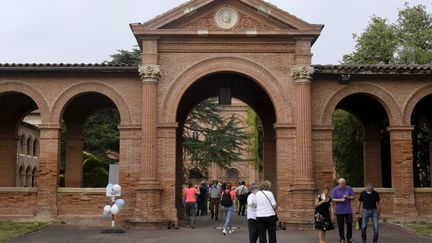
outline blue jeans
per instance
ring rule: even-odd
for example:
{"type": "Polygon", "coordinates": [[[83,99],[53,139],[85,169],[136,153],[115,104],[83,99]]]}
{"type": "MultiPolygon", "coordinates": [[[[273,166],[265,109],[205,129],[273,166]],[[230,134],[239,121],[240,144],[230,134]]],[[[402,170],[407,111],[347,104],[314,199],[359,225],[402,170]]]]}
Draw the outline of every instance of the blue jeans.
{"type": "Polygon", "coordinates": [[[224,223],[224,228],[232,228],[232,216],[234,209],[234,207],[233,206],[229,206],[224,208],[226,216],[225,225],[224,223]]]}
{"type": "Polygon", "coordinates": [[[378,242],[379,232],[379,217],[377,209],[373,209],[367,210],[368,209],[363,209],[362,212],[362,223],[361,227],[362,235],[362,240],[367,240],[367,234],[366,234],[369,217],[372,221],[373,225],[374,238],[373,236],[373,242],[378,242]]]}

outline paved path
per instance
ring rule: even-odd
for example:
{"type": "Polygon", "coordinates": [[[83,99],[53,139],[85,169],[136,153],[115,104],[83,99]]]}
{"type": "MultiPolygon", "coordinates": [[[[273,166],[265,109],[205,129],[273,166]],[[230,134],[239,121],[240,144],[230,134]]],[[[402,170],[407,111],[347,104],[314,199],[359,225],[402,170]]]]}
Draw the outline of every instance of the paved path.
{"type": "MultiPolygon", "coordinates": [[[[123,243],[130,242],[157,243],[200,243],[213,242],[217,243],[236,242],[234,243],[248,242],[248,236],[246,223],[246,219],[238,216],[234,216],[234,225],[241,228],[232,234],[227,236],[222,235],[221,231],[213,228],[223,225],[221,221],[217,222],[210,220],[208,216],[202,216],[197,219],[198,225],[196,229],[181,228],[177,230],[145,231],[137,231],[129,230],[124,234],[109,235],[98,233],[107,227],[93,227],[72,225],[56,224],[52,225],[41,231],[22,236],[7,242],[105,242],[119,242],[123,243]]],[[[380,243],[432,243],[432,240],[416,236],[412,234],[393,226],[387,225],[382,225],[380,243]]],[[[291,243],[318,243],[317,232],[312,231],[277,231],[278,242],[291,243]]],[[[337,231],[331,231],[328,236],[328,243],[338,242],[337,231]]],[[[359,230],[354,232],[356,242],[361,242],[359,230]]],[[[370,231],[369,235],[373,234],[370,231]]]]}

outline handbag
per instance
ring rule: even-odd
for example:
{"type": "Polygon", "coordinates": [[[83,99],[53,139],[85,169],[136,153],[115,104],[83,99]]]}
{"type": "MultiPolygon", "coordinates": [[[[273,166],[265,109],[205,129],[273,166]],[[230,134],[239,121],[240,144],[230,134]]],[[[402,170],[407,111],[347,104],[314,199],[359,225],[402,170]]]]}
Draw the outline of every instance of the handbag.
{"type": "Polygon", "coordinates": [[[358,219],[355,226],[356,230],[360,230],[361,229],[362,221],[362,217],[358,217],[358,219]]]}
{"type": "Polygon", "coordinates": [[[276,211],[271,203],[271,202],[265,193],[261,190],[260,190],[265,196],[270,204],[271,208],[272,208],[275,214],[276,221],[279,221],[279,219],[276,211]]]}

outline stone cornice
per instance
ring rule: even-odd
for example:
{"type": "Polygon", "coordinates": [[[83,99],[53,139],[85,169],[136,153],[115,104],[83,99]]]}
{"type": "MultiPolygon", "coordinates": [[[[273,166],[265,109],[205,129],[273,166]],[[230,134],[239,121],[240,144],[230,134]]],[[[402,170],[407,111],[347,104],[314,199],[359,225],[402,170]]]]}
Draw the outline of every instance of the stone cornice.
{"type": "Polygon", "coordinates": [[[296,66],[291,69],[293,80],[297,83],[311,82],[313,77],[314,72],[314,68],[310,66],[296,66]]]}
{"type": "Polygon", "coordinates": [[[159,65],[152,65],[140,64],[138,68],[139,75],[140,79],[144,82],[158,82],[161,76],[160,67],[159,65]]]}

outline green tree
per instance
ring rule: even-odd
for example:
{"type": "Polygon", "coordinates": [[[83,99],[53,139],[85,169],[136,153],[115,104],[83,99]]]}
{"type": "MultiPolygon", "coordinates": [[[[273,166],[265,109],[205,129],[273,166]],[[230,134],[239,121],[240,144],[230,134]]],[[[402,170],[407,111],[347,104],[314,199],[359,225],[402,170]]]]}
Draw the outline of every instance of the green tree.
{"type": "Polygon", "coordinates": [[[424,5],[418,5],[411,7],[406,3],[404,8],[399,10],[397,23],[388,23],[387,19],[374,16],[365,30],[360,36],[354,34],[353,36],[356,41],[355,49],[352,53],[343,56],[341,63],[346,64],[428,64],[432,63],[432,15],[429,13],[424,5]]]}
{"type": "Polygon", "coordinates": [[[108,61],[109,64],[114,65],[136,65],[140,63],[141,61],[141,51],[137,48],[133,48],[132,51],[125,50],[121,49],[116,51],[118,52],[110,56],[112,61],[108,61]]]}
{"type": "Polygon", "coordinates": [[[397,23],[399,47],[397,55],[398,57],[398,63],[409,64],[432,64],[432,14],[428,13],[424,5],[417,5],[411,8],[406,2],[405,8],[399,11],[397,23]]]}
{"type": "Polygon", "coordinates": [[[120,122],[120,117],[117,108],[105,108],[94,112],[87,120],[84,126],[84,130],[83,134],[84,140],[84,150],[92,154],[101,160],[107,163],[110,161],[106,155],[106,151],[109,150],[119,152],[119,133],[118,126],[120,122]]]}
{"type": "Polygon", "coordinates": [[[107,185],[108,181],[108,174],[107,165],[93,154],[84,151],[83,155],[84,159],[83,164],[83,186],[85,187],[96,188],[104,187],[107,185]]]}
{"type": "Polygon", "coordinates": [[[248,145],[249,151],[252,155],[253,157],[252,158],[255,168],[259,169],[259,171],[263,171],[263,165],[262,140],[263,130],[261,121],[258,116],[252,108],[248,108],[247,113],[247,123],[250,133],[249,131],[248,138],[248,145]]]}
{"type": "Polygon", "coordinates": [[[185,171],[187,177],[191,171],[194,176],[199,175],[205,178],[209,177],[208,168],[214,164],[223,169],[228,169],[232,162],[241,160],[240,156],[244,150],[243,146],[247,140],[248,135],[244,128],[240,126],[241,122],[234,116],[224,119],[221,115],[221,108],[214,99],[208,99],[198,104],[191,112],[185,121],[183,133],[183,141],[184,161],[189,160],[191,164],[190,171],[185,171]]]}
{"type": "Polygon", "coordinates": [[[363,185],[363,147],[362,138],[363,136],[360,122],[349,112],[342,110],[335,110],[332,120],[334,125],[333,140],[333,151],[335,167],[338,176],[343,176],[350,184],[350,185],[359,187],[363,185]]]}
{"type": "Polygon", "coordinates": [[[376,17],[372,17],[371,21],[363,34],[359,36],[353,33],[353,37],[356,41],[355,51],[351,54],[345,55],[343,57],[342,63],[347,64],[386,64],[393,63],[395,58],[394,55],[397,49],[397,31],[394,25],[388,24],[386,19],[376,17]]]}

